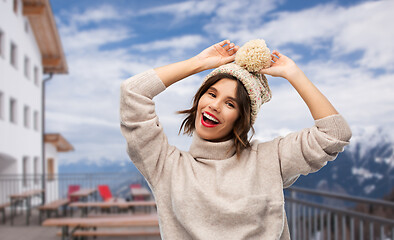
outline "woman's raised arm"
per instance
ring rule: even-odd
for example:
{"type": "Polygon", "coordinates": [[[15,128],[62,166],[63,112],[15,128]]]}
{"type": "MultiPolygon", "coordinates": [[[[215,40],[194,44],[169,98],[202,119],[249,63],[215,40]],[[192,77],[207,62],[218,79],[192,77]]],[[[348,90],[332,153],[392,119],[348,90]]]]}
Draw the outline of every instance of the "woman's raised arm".
{"type": "Polygon", "coordinates": [[[288,80],[296,90],[302,98],[307,105],[311,113],[313,118],[316,120],[329,116],[333,115],[338,113],[331,103],[329,101],[319,90],[306,76],[303,72],[291,59],[277,51],[272,51],[272,63],[271,67],[261,70],[261,73],[270,75],[276,77],[282,77],[288,80]]]}
{"type": "Polygon", "coordinates": [[[206,70],[218,67],[224,64],[234,61],[235,55],[239,47],[232,43],[228,40],[224,40],[209,47],[194,57],[183,61],[171,64],[161,67],[155,69],[157,74],[164,84],[167,87],[176,82],[189,76],[200,72],[206,70]]]}

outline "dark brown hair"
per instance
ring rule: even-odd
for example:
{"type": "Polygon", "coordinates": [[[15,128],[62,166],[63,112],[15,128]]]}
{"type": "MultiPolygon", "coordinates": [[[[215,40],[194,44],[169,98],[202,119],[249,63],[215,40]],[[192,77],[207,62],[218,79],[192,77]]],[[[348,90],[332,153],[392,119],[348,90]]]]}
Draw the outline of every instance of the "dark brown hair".
{"type": "Polygon", "coordinates": [[[239,117],[234,124],[230,137],[234,138],[237,157],[239,158],[241,153],[245,148],[250,147],[250,139],[248,139],[248,134],[251,128],[252,130],[252,137],[255,132],[251,122],[251,108],[250,99],[246,89],[240,81],[232,75],[224,73],[220,73],[211,77],[204,82],[193,97],[193,104],[191,108],[186,110],[176,112],[179,114],[185,114],[186,116],[182,123],[179,132],[180,134],[183,128],[183,134],[191,135],[195,129],[195,120],[197,113],[197,109],[199,100],[206,92],[209,88],[220,80],[225,78],[230,79],[237,81],[236,98],[237,103],[239,112],[239,117]]]}

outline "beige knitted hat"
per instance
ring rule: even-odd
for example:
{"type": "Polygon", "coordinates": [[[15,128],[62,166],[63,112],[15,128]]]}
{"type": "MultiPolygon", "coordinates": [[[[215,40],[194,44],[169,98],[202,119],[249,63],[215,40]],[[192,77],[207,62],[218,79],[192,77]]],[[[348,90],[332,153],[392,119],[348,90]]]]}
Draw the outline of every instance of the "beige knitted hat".
{"type": "Polygon", "coordinates": [[[253,125],[255,121],[260,108],[262,104],[268,102],[271,98],[272,94],[265,76],[259,72],[261,69],[269,67],[271,64],[271,55],[270,51],[267,47],[264,40],[260,39],[256,39],[248,42],[237,51],[235,59],[235,63],[231,63],[223,65],[215,69],[205,77],[204,82],[210,78],[218,74],[225,73],[230,74],[242,82],[249,95],[251,103],[251,122],[253,125]]]}

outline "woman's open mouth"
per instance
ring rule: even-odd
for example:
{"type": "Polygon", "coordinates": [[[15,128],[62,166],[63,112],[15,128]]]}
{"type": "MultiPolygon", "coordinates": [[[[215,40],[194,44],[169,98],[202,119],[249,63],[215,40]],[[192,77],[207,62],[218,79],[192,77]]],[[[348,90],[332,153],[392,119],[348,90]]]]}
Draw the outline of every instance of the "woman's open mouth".
{"type": "Polygon", "coordinates": [[[201,121],[202,125],[206,127],[214,127],[220,123],[220,122],[217,118],[210,114],[206,112],[203,112],[202,114],[201,121]]]}

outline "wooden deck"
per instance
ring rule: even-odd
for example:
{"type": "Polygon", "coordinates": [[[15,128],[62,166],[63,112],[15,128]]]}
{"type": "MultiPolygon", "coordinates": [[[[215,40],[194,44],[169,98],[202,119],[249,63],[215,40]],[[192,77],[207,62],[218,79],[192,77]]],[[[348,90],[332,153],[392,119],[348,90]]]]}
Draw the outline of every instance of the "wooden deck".
{"type": "MultiPolygon", "coordinates": [[[[29,227],[25,225],[25,213],[22,214],[18,213],[14,220],[14,226],[10,226],[10,213],[8,207],[7,212],[7,219],[6,224],[0,224],[1,240],[22,240],[20,239],[29,240],[60,240],[61,236],[56,235],[62,229],[55,227],[44,227],[39,225],[39,218],[38,209],[33,209],[29,227]]],[[[162,239],[158,236],[144,236],[142,237],[131,237],[135,240],[158,240],[162,239]]],[[[116,236],[118,237],[97,237],[98,240],[111,240],[109,239],[122,240],[131,239],[130,237],[116,236]]],[[[80,211],[74,212],[74,216],[80,216],[80,211]]],[[[146,229],[146,227],[141,227],[141,229],[146,229]]],[[[93,239],[91,236],[89,239],[93,239]]]]}

